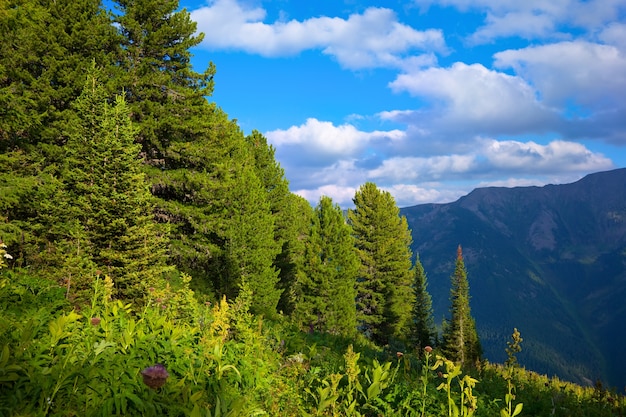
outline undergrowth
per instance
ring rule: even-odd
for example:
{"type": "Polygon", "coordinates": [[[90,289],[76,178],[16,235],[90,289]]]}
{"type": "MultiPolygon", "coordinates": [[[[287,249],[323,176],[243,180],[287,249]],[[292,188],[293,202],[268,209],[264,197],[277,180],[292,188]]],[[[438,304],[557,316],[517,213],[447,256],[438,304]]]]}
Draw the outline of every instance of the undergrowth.
{"type": "Polygon", "coordinates": [[[91,303],[79,309],[65,302],[63,288],[18,272],[2,271],[0,277],[0,416],[189,416],[196,417],[239,416],[510,416],[623,416],[626,410],[625,397],[600,386],[584,387],[527,371],[513,363],[502,365],[482,363],[466,371],[429,347],[419,352],[394,352],[377,347],[363,338],[350,340],[322,334],[304,334],[291,327],[285,318],[270,322],[248,313],[251,295],[245,291],[233,302],[197,303],[188,287],[189,278],[183,276],[176,287],[152,288],[145,303],[139,307],[110,298],[113,283],[106,277],[96,276],[91,303]]]}

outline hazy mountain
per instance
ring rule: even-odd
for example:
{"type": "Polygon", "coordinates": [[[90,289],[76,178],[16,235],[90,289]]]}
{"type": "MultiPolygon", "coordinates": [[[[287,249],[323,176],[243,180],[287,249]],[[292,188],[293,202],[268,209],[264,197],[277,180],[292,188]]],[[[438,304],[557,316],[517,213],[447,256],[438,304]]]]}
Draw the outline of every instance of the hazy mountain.
{"type": "Polygon", "coordinates": [[[453,203],[419,205],[401,210],[413,232],[414,252],[418,252],[428,276],[437,321],[448,315],[450,276],[453,272],[457,246],[461,243],[470,282],[471,305],[486,357],[491,361],[500,362],[506,359],[504,350],[514,327],[519,329],[524,339],[520,362],[529,369],[583,383],[590,383],[599,378],[621,389],[626,383],[626,325],[626,168],[589,175],[573,184],[507,188],[494,187],[477,189],[453,203]]]}

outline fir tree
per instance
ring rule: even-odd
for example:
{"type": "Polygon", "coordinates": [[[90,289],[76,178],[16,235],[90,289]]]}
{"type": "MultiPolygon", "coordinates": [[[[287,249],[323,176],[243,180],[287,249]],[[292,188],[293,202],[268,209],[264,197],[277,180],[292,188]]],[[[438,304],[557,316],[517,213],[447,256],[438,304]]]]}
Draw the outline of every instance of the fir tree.
{"type": "Polygon", "coordinates": [[[427,289],[428,285],[427,277],[418,255],[417,254],[413,270],[414,274],[413,290],[415,298],[413,309],[413,323],[411,340],[417,350],[421,352],[424,347],[428,346],[432,347],[435,343],[437,336],[433,315],[432,298],[427,289]]]}
{"type": "Polygon", "coordinates": [[[338,205],[334,205],[329,197],[323,196],[314,210],[310,232],[306,244],[304,261],[296,285],[297,297],[294,314],[295,320],[301,327],[346,336],[354,335],[356,328],[355,286],[359,263],[354,247],[354,242],[350,227],[346,222],[341,209],[338,205]]]}
{"type": "Polygon", "coordinates": [[[361,265],[358,280],[357,310],[360,329],[377,342],[384,344],[393,339],[405,340],[410,332],[413,301],[410,246],[412,239],[406,218],[400,217],[398,208],[390,193],[379,190],[374,183],[366,183],[356,193],[354,199],[355,209],[349,211],[348,215],[356,240],[356,245],[361,265]]]}
{"type": "MultiPolygon", "coordinates": [[[[166,264],[166,245],[165,230],[154,222],[152,217],[153,199],[146,184],[139,155],[140,147],[134,143],[135,129],[131,122],[128,108],[123,98],[119,95],[113,105],[106,102],[106,93],[94,75],[90,74],[84,90],[75,105],[80,121],[71,134],[66,149],[67,155],[62,177],[64,184],[64,199],[59,218],[68,220],[68,224],[75,224],[86,239],[85,251],[89,253],[94,264],[102,268],[114,279],[118,298],[140,299],[148,287],[160,285],[165,274],[173,269],[166,264]]],[[[66,231],[60,227],[61,234],[66,231]]]]}
{"type": "Polygon", "coordinates": [[[479,360],[482,352],[473,317],[471,316],[470,303],[469,286],[466,269],[463,258],[461,245],[457,250],[457,255],[454,274],[451,276],[450,305],[450,319],[445,322],[443,333],[443,349],[446,355],[449,359],[460,363],[463,365],[472,365],[479,360]]]}

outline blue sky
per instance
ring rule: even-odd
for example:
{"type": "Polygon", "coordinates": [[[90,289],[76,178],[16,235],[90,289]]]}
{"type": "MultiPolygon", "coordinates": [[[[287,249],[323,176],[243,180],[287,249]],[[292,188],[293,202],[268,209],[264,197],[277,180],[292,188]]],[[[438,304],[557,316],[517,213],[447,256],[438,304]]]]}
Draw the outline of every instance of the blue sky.
{"type": "Polygon", "coordinates": [[[180,0],[206,38],[194,51],[193,66],[200,73],[211,60],[218,67],[213,100],[237,121],[246,134],[255,129],[263,133],[276,150],[276,157],[283,168],[292,190],[316,205],[321,195],[327,195],[344,208],[351,207],[355,191],[367,180],[392,193],[399,207],[453,201],[477,187],[542,185],[572,182],[589,173],[626,167],[626,0],[429,0],[395,1],[180,0]]]}

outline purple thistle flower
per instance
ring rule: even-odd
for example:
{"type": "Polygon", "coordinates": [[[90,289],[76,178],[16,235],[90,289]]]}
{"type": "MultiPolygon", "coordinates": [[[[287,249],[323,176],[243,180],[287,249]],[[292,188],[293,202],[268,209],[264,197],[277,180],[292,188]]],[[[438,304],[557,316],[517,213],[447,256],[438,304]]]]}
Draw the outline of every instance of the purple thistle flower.
{"type": "Polygon", "coordinates": [[[157,389],[161,387],[165,384],[169,374],[166,369],[164,365],[160,364],[156,364],[141,371],[141,374],[143,378],[143,382],[148,386],[153,389],[157,389]]]}

